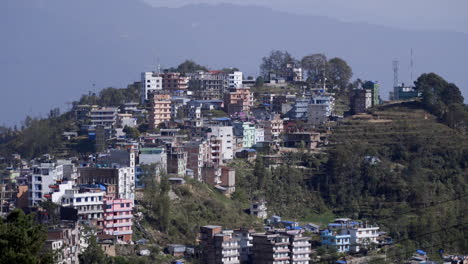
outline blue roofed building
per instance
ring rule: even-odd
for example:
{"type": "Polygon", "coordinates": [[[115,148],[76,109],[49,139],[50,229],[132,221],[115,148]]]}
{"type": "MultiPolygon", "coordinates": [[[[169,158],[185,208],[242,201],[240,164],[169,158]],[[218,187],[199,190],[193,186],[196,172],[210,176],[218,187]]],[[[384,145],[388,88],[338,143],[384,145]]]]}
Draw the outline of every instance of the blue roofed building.
{"type": "Polygon", "coordinates": [[[341,253],[350,251],[350,243],[351,235],[347,234],[338,234],[337,232],[329,230],[325,230],[320,232],[322,244],[328,247],[335,247],[337,251],[337,252],[341,253]]]}

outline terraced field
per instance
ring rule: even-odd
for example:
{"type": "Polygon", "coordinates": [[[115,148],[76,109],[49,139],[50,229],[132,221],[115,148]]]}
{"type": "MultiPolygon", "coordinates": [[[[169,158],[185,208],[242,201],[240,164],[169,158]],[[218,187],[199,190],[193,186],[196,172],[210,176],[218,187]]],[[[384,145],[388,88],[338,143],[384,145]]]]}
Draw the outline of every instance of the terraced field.
{"type": "Polygon", "coordinates": [[[447,146],[456,146],[462,144],[468,147],[468,142],[467,138],[456,131],[437,121],[435,117],[424,110],[420,109],[417,102],[413,102],[379,107],[370,111],[369,115],[358,115],[346,118],[343,122],[338,123],[331,128],[332,132],[329,138],[330,145],[348,143],[357,143],[375,145],[386,145],[397,144],[403,141],[407,142],[412,140],[425,141],[438,144],[443,144],[447,146]]]}

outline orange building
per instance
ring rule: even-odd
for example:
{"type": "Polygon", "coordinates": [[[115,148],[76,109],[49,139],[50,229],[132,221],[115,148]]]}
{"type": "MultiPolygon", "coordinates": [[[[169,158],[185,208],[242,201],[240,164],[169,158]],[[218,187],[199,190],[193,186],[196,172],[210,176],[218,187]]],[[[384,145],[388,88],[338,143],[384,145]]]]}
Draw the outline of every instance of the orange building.
{"type": "Polygon", "coordinates": [[[151,94],[151,107],[149,115],[149,126],[154,129],[158,127],[158,125],[162,123],[171,119],[171,96],[166,92],[162,91],[158,91],[151,94]]]}
{"type": "Polygon", "coordinates": [[[226,112],[230,115],[237,113],[244,112],[249,112],[251,107],[253,106],[253,95],[251,92],[249,87],[245,87],[241,88],[231,88],[229,92],[225,94],[224,103],[225,108],[226,112]]]}
{"type": "Polygon", "coordinates": [[[160,77],[162,77],[162,86],[163,90],[172,90],[170,91],[179,90],[186,90],[188,89],[189,79],[188,77],[182,77],[180,73],[166,72],[168,73],[164,73],[160,74],[160,77]]]}

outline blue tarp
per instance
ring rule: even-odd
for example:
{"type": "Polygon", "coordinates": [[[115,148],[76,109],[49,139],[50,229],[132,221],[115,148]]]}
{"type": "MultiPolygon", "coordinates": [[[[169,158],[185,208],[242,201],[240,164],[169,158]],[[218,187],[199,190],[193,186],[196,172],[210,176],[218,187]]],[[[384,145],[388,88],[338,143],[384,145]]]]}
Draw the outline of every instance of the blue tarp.
{"type": "Polygon", "coordinates": [[[340,260],[335,262],[341,264],[345,264],[348,262],[340,260]]]}
{"type": "Polygon", "coordinates": [[[420,250],[415,251],[419,254],[424,255],[428,254],[426,252],[421,250],[420,250]]]}

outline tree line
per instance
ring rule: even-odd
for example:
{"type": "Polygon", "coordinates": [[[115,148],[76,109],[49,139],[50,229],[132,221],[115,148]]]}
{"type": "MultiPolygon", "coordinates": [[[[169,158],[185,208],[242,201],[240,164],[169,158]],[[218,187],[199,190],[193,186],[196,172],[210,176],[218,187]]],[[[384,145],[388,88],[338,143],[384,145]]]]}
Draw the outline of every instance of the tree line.
{"type": "Polygon", "coordinates": [[[272,73],[278,77],[287,78],[290,74],[290,67],[301,67],[306,75],[307,76],[306,81],[311,88],[319,88],[325,86],[328,88],[340,91],[344,91],[348,86],[353,75],[352,69],[344,59],[336,57],[329,59],[324,54],[320,53],[307,55],[300,59],[296,59],[288,51],[272,50],[268,56],[263,57],[260,67],[261,76],[267,80],[272,73]]]}

